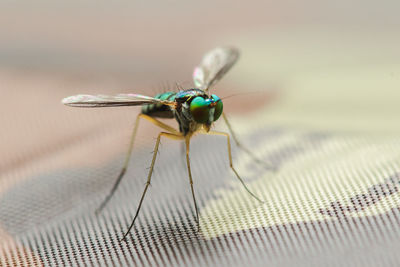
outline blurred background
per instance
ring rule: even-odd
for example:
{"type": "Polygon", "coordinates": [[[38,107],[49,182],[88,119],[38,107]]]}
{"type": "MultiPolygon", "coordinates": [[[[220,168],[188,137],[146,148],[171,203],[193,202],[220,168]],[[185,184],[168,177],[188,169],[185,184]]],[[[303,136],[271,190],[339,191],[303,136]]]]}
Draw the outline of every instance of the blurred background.
{"type": "MultiPolygon", "coordinates": [[[[243,136],[264,127],[280,127],[288,131],[302,129],[319,132],[382,137],[378,143],[388,136],[397,136],[400,132],[399,116],[400,82],[400,2],[394,0],[316,1],[227,1],[107,1],[14,1],[2,0],[0,7],[0,194],[10,190],[16,185],[44,173],[50,173],[49,180],[42,179],[42,187],[50,181],[52,173],[59,171],[70,178],[75,175],[74,169],[87,168],[81,173],[103,173],[101,166],[114,162],[113,168],[102,181],[103,196],[108,192],[111,181],[121,164],[136,115],[141,110],[136,107],[93,109],[80,109],[63,106],[60,102],[62,98],[76,94],[99,94],[138,93],[152,96],[166,90],[176,90],[175,82],[186,88],[192,87],[192,72],[204,53],[217,46],[230,45],[240,48],[241,57],[237,64],[213,90],[221,98],[235,94],[224,101],[224,109],[232,120],[235,129],[243,136]]],[[[137,146],[146,152],[138,152],[138,158],[152,150],[157,128],[143,122],[139,131],[137,146]]],[[[0,222],[8,227],[0,227],[0,240],[11,236],[12,224],[5,215],[0,222]]],[[[98,203],[101,198],[94,184],[90,184],[96,197],[93,203],[98,203]]],[[[73,208],[78,207],[79,196],[84,199],[85,193],[76,193],[73,208]]],[[[26,230],[38,223],[33,220],[32,224],[27,223],[26,230]]],[[[37,196],[31,197],[24,200],[29,204],[37,196]]],[[[54,216],[64,213],[61,209],[54,212],[54,216]]]]}
{"type": "MultiPolygon", "coordinates": [[[[237,93],[244,94],[226,100],[225,109],[234,116],[235,112],[254,112],[250,116],[271,123],[318,127],[336,130],[367,130],[383,132],[398,130],[397,118],[400,77],[399,60],[400,28],[399,1],[393,1],[253,1],[137,1],[130,3],[119,1],[79,1],[57,2],[41,1],[1,1],[0,6],[0,84],[1,98],[0,165],[1,173],[11,170],[28,161],[35,160],[72,143],[81,138],[93,139],[93,134],[100,131],[122,131],[123,139],[129,135],[130,126],[138,109],[127,108],[100,110],[87,110],[73,109],[60,105],[60,98],[78,93],[103,94],[134,92],[151,95],[172,87],[177,82],[186,87],[192,87],[191,75],[193,69],[205,52],[219,45],[234,45],[241,50],[242,56],[238,64],[216,88],[221,97],[237,93]]],[[[115,152],[127,143],[116,137],[115,152]]]]}

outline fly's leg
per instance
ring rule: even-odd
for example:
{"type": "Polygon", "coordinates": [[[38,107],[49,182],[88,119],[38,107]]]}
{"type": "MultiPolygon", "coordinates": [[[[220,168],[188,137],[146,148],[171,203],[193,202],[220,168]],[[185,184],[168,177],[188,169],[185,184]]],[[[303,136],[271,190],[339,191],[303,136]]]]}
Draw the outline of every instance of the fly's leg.
{"type": "Polygon", "coordinates": [[[189,135],[185,137],[186,151],[186,159],[188,171],[190,185],[195,208],[196,216],[197,228],[199,231],[199,215],[198,208],[196,200],[194,191],[193,182],[190,165],[189,150],[190,152],[190,140],[191,136],[189,135]]]}
{"type": "Polygon", "coordinates": [[[134,127],[130,141],[128,151],[126,155],[123,167],[120,173],[111,190],[96,211],[96,214],[100,213],[105,206],[111,198],[115,192],[127,169],[131,155],[134,143],[134,140],[136,136],[137,130],[139,125],[140,117],[141,114],[139,114],[136,119],[134,126],[134,127]]]}
{"type": "Polygon", "coordinates": [[[124,241],[126,241],[126,238],[133,226],[137,218],[143,202],[145,195],[150,184],[154,166],[155,164],[156,159],[161,137],[162,136],[168,137],[168,138],[176,140],[181,140],[185,138],[179,133],[179,134],[172,133],[162,132],[158,135],[154,150],[154,152],[150,168],[148,175],[146,184],[139,203],[136,213],[132,221],[132,222],[127,231],[124,235],[122,239],[124,241]]]}
{"type": "Polygon", "coordinates": [[[247,148],[240,143],[235,134],[225,114],[226,113],[222,113],[222,116],[228,128],[228,129],[232,136],[237,146],[247,153],[254,161],[265,166],[265,167],[269,169],[274,170],[276,169],[276,167],[271,165],[272,164],[267,164],[267,163],[259,159],[247,148]]]}
{"type": "Polygon", "coordinates": [[[228,154],[230,166],[233,171],[248,193],[260,202],[263,203],[265,203],[264,202],[248,189],[248,188],[233,166],[231,152],[231,148],[230,137],[228,133],[222,132],[212,131],[210,131],[206,134],[217,135],[221,135],[226,137],[227,138],[228,154]]]}
{"type": "Polygon", "coordinates": [[[179,134],[179,132],[172,127],[167,125],[156,119],[144,114],[139,114],[136,119],[133,130],[127,154],[126,155],[123,167],[120,173],[111,190],[107,196],[103,201],[95,213],[97,214],[101,212],[101,211],[112,197],[118,187],[119,184],[123,177],[126,172],[130,159],[132,153],[134,142],[139,124],[140,118],[145,119],[158,126],[163,129],[175,134],[179,134]]]}
{"type": "Polygon", "coordinates": [[[183,142],[181,145],[181,153],[180,151],[181,155],[181,159],[184,161],[182,161],[184,165],[186,163],[185,158],[186,150],[186,146],[183,142]]]}

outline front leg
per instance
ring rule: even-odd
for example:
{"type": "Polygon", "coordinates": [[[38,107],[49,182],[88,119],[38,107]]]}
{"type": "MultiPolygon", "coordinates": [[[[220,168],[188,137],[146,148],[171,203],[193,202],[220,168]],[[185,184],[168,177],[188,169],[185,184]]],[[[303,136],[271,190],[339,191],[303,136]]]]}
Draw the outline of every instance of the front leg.
{"type": "Polygon", "coordinates": [[[197,229],[199,230],[199,215],[198,208],[196,200],[194,191],[193,182],[191,171],[189,154],[190,142],[191,135],[187,135],[185,138],[186,150],[186,157],[188,172],[190,185],[195,208],[197,225],[197,229]]]}
{"type": "Polygon", "coordinates": [[[248,188],[233,166],[232,158],[231,153],[231,148],[230,137],[228,133],[223,132],[211,131],[210,131],[206,134],[217,135],[221,135],[226,137],[227,139],[227,143],[229,162],[230,166],[232,170],[235,174],[236,176],[242,184],[248,193],[260,202],[263,203],[265,203],[264,202],[248,189],[248,188]]]}
{"type": "Polygon", "coordinates": [[[122,239],[123,240],[125,241],[127,236],[134,225],[135,222],[137,218],[143,202],[145,196],[151,181],[151,179],[155,163],[158,152],[160,141],[162,136],[175,140],[181,140],[185,138],[185,137],[180,134],[169,133],[165,132],[162,132],[158,135],[154,150],[154,152],[151,164],[148,175],[147,181],[143,192],[135,215],[130,226],[124,235],[122,239]]]}
{"type": "Polygon", "coordinates": [[[251,151],[246,147],[241,144],[237,138],[236,134],[235,133],[232,128],[232,127],[227,118],[225,114],[226,113],[222,113],[222,116],[227,126],[229,131],[233,138],[237,146],[247,153],[253,160],[259,164],[265,165],[264,166],[268,169],[274,171],[276,170],[276,167],[261,160],[256,157],[252,151],[251,151]]]}

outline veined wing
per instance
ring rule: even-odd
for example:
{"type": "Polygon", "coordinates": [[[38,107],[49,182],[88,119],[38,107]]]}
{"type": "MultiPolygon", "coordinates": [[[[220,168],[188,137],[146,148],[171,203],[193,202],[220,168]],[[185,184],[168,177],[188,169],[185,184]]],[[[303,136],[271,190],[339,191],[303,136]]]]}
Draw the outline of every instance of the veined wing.
{"type": "Polygon", "coordinates": [[[114,96],[104,95],[76,95],[67,97],[62,100],[63,104],[74,107],[105,107],[128,106],[135,106],[147,104],[158,103],[165,105],[174,106],[175,104],[173,101],[163,100],[147,96],[136,94],[119,94],[114,96]]]}
{"type": "Polygon", "coordinates": [[[239,52],[236,48],[230,47],[218,47],[205,54],[200,65],[195,68],[193,75],[194,82],[195,86],[201,89],[206,91],[226,74],[239,58],[239,52]]]}

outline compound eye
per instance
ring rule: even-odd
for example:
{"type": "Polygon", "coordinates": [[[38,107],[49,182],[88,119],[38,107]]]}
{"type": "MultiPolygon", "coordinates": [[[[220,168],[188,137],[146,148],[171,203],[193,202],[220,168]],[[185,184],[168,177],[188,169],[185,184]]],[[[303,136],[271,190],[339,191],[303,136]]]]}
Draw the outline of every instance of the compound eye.
{"type": "Polygon", "coordinates": [[[208,122],[210,109],[209,105],[209,101],[207,101],[202,97],[196,96],[191,102],[190,107],[190,111],[194,119],[197,123],[204,123],[208,122]]]}
{"type": "Polygon", "coordinates": [[[217,96],[213,94],[212,96],[211,94],[211,96],[215,102],[216,104],[214,114],[214,121],[216,121],[221,115],[223,111],[223,104],[221,99],[217,96]]]}

